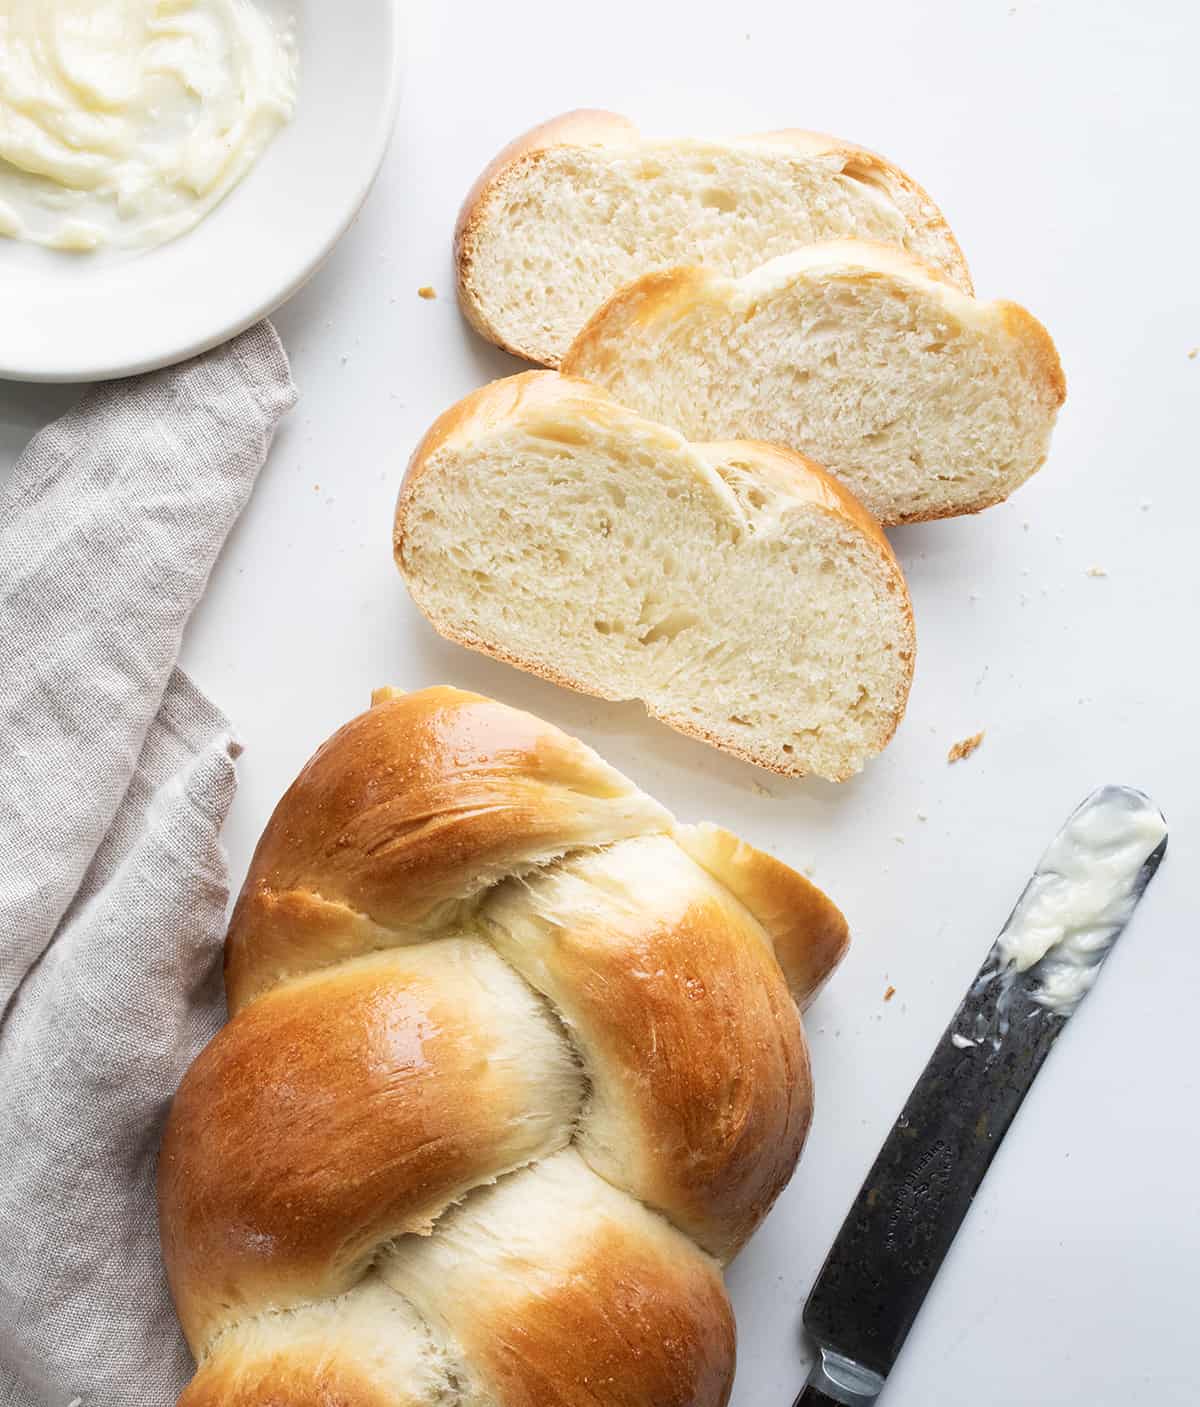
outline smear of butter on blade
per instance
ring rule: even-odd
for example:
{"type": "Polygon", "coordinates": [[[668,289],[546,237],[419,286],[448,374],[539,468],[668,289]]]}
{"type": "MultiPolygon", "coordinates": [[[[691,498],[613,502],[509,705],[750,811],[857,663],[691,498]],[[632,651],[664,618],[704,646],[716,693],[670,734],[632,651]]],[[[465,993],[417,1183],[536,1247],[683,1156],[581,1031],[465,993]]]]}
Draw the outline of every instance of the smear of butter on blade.
{"type": "Polygon", "coordinates": [[[252,0],[0,0],[0,235],[65,250],[84,251],[104,246],[149,247],[179,236],[205,217],[245,175],[293,111],[296,85],[294,44],[252,0]]]}
{"type": "Polygon", "coordinates": [[[998,955],[1007,971],[1024,972],[1036,967],[1033,1000],[1050,1010],[1069,1016],[1092,985],[1101,963],[1130,916],[1140,892],[1139,877],[1146,862],[1168,834],[1164,818],[1146,796],[1129,788],[1105,787],[1090,795],[1071,817],[1043,857],[997,942],[998,955]]]}

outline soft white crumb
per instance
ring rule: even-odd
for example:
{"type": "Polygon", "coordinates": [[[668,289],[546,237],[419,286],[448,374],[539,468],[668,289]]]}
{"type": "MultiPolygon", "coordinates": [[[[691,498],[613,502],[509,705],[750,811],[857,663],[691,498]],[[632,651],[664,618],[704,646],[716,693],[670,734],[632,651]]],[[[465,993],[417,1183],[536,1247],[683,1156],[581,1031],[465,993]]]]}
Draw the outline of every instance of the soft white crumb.
{"type": "Polygon", "coordinates": [[[1106,569],[1097,565],[1092,565],[1087,570],[1086,575],[1093,578],[1102,578],[1108,575],[1106,569]]]}

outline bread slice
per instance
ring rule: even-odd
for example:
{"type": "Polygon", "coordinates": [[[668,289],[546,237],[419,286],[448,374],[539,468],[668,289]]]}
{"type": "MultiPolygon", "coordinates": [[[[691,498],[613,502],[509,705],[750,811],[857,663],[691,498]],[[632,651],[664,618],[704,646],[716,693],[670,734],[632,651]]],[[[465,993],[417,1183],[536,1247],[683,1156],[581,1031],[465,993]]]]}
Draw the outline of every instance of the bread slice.
{"type": "Polygon", "coordinates": [[[877,519],[888,525],[974,513],[1003,500],[1042,465],[1066,386],[1056,350],[1047,330],[1026,310],[1009,302],[980,302],[953,287],[901,251],[869,242],[847,241],[808,246],[734,280],[692,266],[648,275],[621,290],[586,326],[564,360],[564,371],[605,386],[619,401],[695,440],[737,438],[765,439],[811,456],[847,486],[877,519]]]}
{"type": "Polygon", "coordinates": [[[760,443],[689,444],[677,432],[639,417],[591,385],[550,372],[531,372],[487,385],[448,411],[430,430],[412,457],[396,511],[395,557],[418,607],[445,637],[577,690],[612,700],[641,699],[650,713],[679,730],[778,773],[846,780],[889,741],[905,708],[913,668],[914,632],[907,586],[884,536],[862,507],[816,465],[786,450],[760,443]]]}
{"type": "Polygon", "coordinates": [[[603,111],[577,111],[543,124],[506,147],[480,176],[461,209],[455,240],[460,302],[467,317],[482,335],[519,356],[556,367],[588,317],[622,285],[648,272],[681,264],[703,265],[723,274],[740,275],[779,254],[817,240],[862,236],[900,245],[928,261],[968,293],[971,285],[964,258],[941,213],[924,191],[891,163],[864,149],[817,132],[783,131],[719,142],[645,139],[628,119],[603,111]]]}

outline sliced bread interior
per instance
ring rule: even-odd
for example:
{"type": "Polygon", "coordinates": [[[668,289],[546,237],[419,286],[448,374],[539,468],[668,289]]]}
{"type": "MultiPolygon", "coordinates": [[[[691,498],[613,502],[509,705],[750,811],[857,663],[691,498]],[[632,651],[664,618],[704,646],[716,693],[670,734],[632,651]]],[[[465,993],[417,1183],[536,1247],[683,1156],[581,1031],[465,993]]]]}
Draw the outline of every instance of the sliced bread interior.
{"type": "Polygon", "coordinates": [[[753,438],[783,444],[812,457],[843,482],[882,523],[895,524],[976,512],[1003,500],[1042,465],[1066,387],[1051,336],[1031,314],[1011,302],[981,302],[960,291],[903,252],[866,241],[817,244],[781,257],[736,280],[692,266],[648,275],[624,288],[595,315],[564,359],[564,371],[600,383],[623,403],[696,439],[753,438]]]}
{"type": "Polygon", "coordinates": [[[779,773],[844,780],[889,742],[905,707],[913,668],[914,633],[907,587],[885,537],[859,504],[816,465],[789,451],[761,443],[689,444],[676,432],[636,415],[593,386],[550,372],[532,372],[487,385],[447,412],[418,446],[401,491],[395,522],[395,558],[417,605],[444,636],[557,682],[611,700],[641,699],[651,713],[677,729],[779,773]]]}
{"type": "Polygon", "coordinates": [[[587,319],[620,286],[650,271],[682,264],[703,265],[723,274],[740,275],[779,254],[816,240],[863,237],[894,243],[922,257],[967,291],[971,283],[961,252],[941,213],[924,191],[897,167],[871,152],[820,133],[785,131],[721,142],[645,139],[630,121],[606,111],[580,111],[552,120],[515,141],[492,162],[468,196],[459,219],[456,246],[460,300],[469,319],[484,336],[522,357],[556,367],[587,319]]]}

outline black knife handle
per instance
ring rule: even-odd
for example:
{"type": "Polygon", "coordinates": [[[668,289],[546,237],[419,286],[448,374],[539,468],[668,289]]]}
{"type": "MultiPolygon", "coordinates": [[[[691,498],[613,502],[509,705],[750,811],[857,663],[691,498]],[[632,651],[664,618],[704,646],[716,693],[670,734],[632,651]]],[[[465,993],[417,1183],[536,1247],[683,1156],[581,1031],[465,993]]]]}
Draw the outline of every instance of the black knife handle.
{"type": "Polygon", "coordinates": [[[817,1387],[809,1383],[795,1400],[793,1407],[843,1407],[835,1399],[829,1396],[817,1387]]]}

